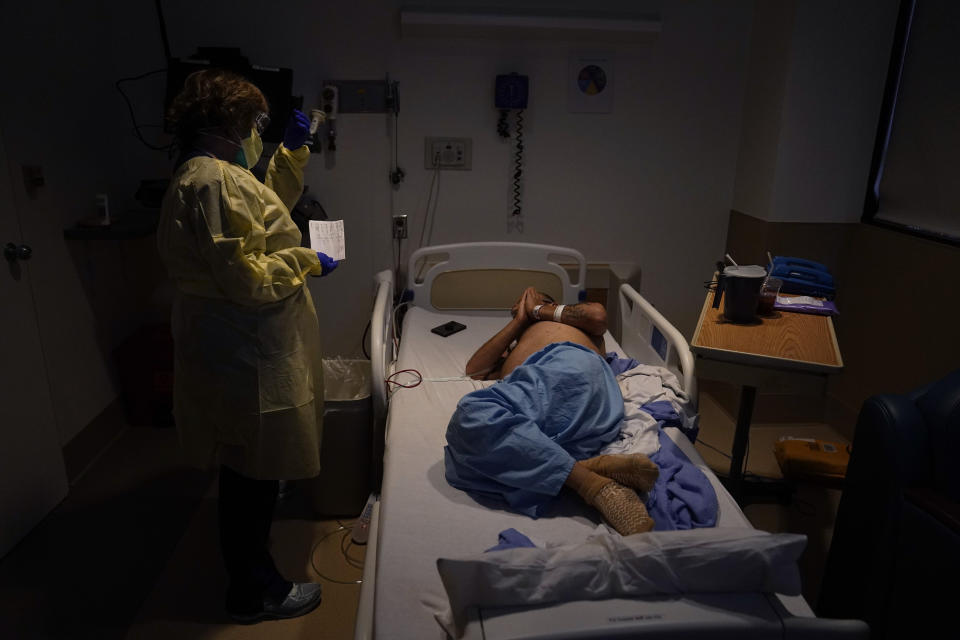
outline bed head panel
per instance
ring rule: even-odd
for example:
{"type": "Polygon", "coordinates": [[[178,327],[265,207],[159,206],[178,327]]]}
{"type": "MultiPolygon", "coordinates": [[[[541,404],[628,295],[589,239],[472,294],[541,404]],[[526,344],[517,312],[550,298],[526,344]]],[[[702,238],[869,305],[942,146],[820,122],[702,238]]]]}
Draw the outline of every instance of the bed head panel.
{"type": "Polygon", "coordinates": [[[534,286],[566,304],[574,304],[583,298],[586,268],[584,256],[574,249],[526,243],[482,242],[424,247],[414,252],[409,259],[406,298],[411,298],[414,305],[433,311],[455,311],[462,312],[510,309],[525,286],[534,286]],[[571,272],[575,274],[576,280],[572,280],[571,272]]]}
{"type": "Polygon", "coordinates": [[[438,274],[434,279],[430,291],[430,305],[436,309],[455,310],[488,309],[509,309],[518,299],[525,287],[530,286],[548,294],[555,300],[563,300],[563,284],[558,276],[549,272],[499,269],[449,271],[438,274]]]}

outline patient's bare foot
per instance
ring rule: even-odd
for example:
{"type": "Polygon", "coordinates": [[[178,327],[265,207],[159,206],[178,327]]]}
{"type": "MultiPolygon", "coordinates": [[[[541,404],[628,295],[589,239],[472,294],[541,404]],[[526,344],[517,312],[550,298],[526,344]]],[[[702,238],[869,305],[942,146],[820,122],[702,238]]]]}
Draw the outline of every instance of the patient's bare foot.
{"type": "Polygon", "coordinates": [[[646,456],[640,453],[635,454],[617,454],[601,455],[580,462],[595,473],[615,480],[619,483],[639,491],[650,491],[659,475],[659,467],[646,456]]]}
{"type": "Polygon", "coordinates": [[[654,520],[650,517],[644,504],[633,490],[615,482],[610,482],[599,491],[594,498],[592,504],[615,530],[623,536],[650,531],[654,526],[654,520]]]}

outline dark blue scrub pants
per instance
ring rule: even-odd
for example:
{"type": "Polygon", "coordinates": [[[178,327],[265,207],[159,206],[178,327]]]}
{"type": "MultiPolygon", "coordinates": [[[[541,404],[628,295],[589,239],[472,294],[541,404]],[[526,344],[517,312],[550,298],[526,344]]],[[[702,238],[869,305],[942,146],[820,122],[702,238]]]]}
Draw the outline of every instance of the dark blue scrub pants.
{"type": "Polygon", "coordinates": [[[259,480],[248,478],[221,464],[219,478],[219,497],[218,508],[221,550],[229,581],[226,600],[226,611],[236,614],[248,614],[261,612],[265,598],[281,603],[292,587],[292,583],[284,579],[276,568],[268,548],[270,531],[280,483],[275,480],[259,480]]]}

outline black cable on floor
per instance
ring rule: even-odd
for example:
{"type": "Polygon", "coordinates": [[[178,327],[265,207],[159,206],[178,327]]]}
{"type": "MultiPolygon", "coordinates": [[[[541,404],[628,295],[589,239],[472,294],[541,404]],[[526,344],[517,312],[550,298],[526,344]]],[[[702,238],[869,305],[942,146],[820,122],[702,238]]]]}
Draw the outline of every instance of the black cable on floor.
{"type": "Polygon", "coordinates": [[[697,442],[698,443],[729,459],[733,456],[730,455],[722,451],[716,447],[707,443],[698,437],[697,442]]]}
{"type": "Polygon", "coordinates": [[[341,551],[348,565],[357,569],[362,569],[362,564],[357,565],[360,561],[350,557],[347,552],[352,541],[344,546],[344,541],[351,536],[352,526],[346,527],[338,521],[339,527],[328,532],[321,537],[313,546],[311,550],[310,557],[311,566],[320,578],[336,584],[351,585],[358,585],[362,584],[362,579],[349,580],[345,581],[329,577],[319,570],[315,561],[316,552],[319,546],[328,538],[337,533],[343,532],[343,536],[340,543],[341,551]]]}

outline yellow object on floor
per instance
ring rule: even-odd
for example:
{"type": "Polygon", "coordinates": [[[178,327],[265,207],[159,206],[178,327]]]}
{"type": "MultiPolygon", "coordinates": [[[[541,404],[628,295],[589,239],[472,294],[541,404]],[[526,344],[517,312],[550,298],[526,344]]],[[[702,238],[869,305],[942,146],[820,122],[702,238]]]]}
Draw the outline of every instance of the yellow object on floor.
{"type": "Polygon", "coordinates": [[[784,477],[791,480],[805,480],[833,485],[838,484],[843,480],[850,457],[850,445],[810,438],[797,438],[784,435],[774,445],[774,453],[784,477]]]}

